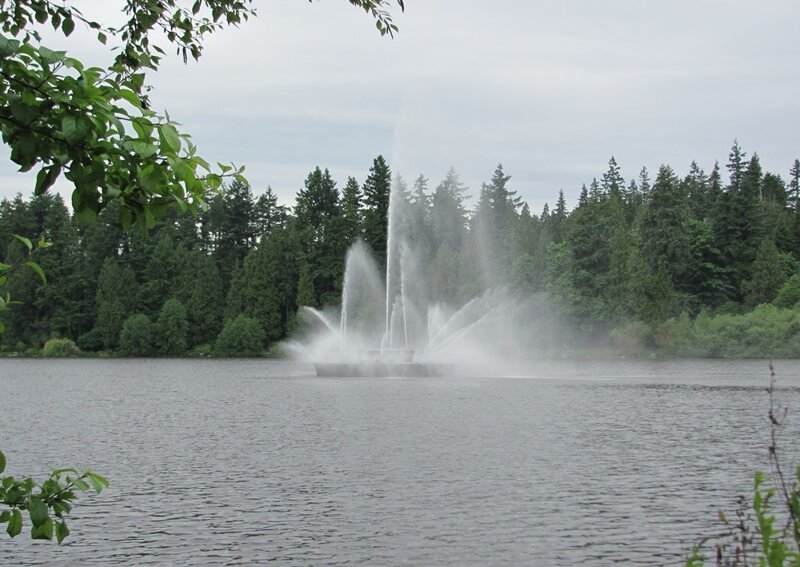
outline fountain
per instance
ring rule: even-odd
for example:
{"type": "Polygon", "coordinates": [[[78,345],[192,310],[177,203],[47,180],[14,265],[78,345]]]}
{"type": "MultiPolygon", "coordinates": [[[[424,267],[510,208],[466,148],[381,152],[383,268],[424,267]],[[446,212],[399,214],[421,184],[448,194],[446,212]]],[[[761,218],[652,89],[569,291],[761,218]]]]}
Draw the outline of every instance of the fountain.
{"type": "Polygon", "coordinates": [[[378,265],[363,242],[357,241],[347,253],[341,303],[339,310],[323,311],[304,306],[301,311],[312,330],[309,336],[286,344],[299,358],[314,363],[318,376],[361,377],[420,377],[453,375],[456,366],[492,340],[475,339],[477,330],[493,323],[505,324],[514,305],[507,292],[491,288],[456,308],[442,301],[440,290],[433,289],[427,270],[432,255],[430,242],[424,242],[414,232],[405,198],[393,187],[390,196],[385,274],[381,275],[378,265]]]}

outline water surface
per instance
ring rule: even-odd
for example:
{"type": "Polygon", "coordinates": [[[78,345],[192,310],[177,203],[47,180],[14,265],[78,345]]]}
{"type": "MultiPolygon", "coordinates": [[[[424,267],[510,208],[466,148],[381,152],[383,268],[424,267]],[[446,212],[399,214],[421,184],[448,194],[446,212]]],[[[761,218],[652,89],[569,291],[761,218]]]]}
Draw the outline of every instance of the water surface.
{"type": "MultiPolygon", "coordinates": [[[[164,564],[396,565],[609,564],[621,561],[646,565],[679,564],[682,554],[698,537],[715,532],[718,508],[733,509],[736,495],[750,492],[753,471],[766,468],[768,367],[764,361],[624,362],[558,362],[521,364],[501,370],[462,368],[466,376],[430,379],[319,379],[308,365],[264,360],[4,360],[0,360],[0,439],[9,461],[9,474],[41,476],[55,466],[89,466],[110,478],[113,486],[101,495],[81,496],[70,518],[71,535],[64,546],[0,537],[2,564],[65,565],[89,563],[164,564]]],[[[800,412],[800,362],[776,362],[780,402],[800,412]]],[[[798,464],[800,419],[790,417],[782,444],[787,463],[798,464]]]]}

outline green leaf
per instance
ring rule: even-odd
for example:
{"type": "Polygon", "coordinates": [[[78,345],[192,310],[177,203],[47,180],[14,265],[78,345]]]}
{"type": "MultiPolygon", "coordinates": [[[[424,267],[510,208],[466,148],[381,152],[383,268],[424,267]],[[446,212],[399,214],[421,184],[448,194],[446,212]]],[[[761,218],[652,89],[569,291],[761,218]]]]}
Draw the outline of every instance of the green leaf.
{"type": "Polygon", "coordinates": [[[98,41],[105,45],[107,41],[107,35],[101,32],[98,32],[97,37],[98,41]]]}
{"type": "Polygon", "coordinates": [[[49,518],[47,505],[43,501],[37,498],[32,498],[28,505],[28,509],[31,521],[34,527],[39,527],[49,518]]]}
{"type": "Polygon", "coordinates": [[[166,173],[161,165],[157,163],[151,163],[145,167],[140,171],[138,179],[143,189],[150,193],[162,192],[168,181],[166,173]]]}
{"type": "Polygon", "coordinates": [[[162,147],[167,149],[173,153],[177,153],[181,148],[181,143],[179,134],[175,127],[170,124],[163,124],[158,127],[160,140],[162,147]]]}
{"type": "Polygon", "coordinates": [[[155,155],[157,152],[157,147],[152,143],[148,141],[137,140],[133,140],[124,143],[125,147],[133,151],[141,157],[146,158],[155,155]]]}
{"type": "Polygon", "coordinates": [[[9,39],[2,36],[0,36],[0,58],[4,58],[8,57],[17,51],[19,47],[20,43],[18,40],[9,39]]]}
{"type": "Polygon", "coordinates": [[[78,478],[73,481],[74,486],[78,489],[82,491],[88,491],[89,487],[89,486],[85,481],[80,478],[78,478]]]}
{"type": "Polygon", "coordinates": [[[28,261],[24,264],[33,270],[37,273],[44,284],[47,284],[46,276],[42,268],[36,263],[32,261],[28,261]]]}
{"type": "Polygon", "coordinates": [[[53,536],[54,528],[54,522],[48,517],[41,525],[32,527],[31,534],[32,539],[36,539],[51,540],[53,536]]]}
{"type": "Polygon", "coordinates": [[[22,515],[20,509],[13,509],[6,531],[10,537],[14,537],[20,534],[22,529],[22,515]]]}
{"type": "Polygon", "coordinates": [[[71,35],[71,34],[74,29],[75,25],[73,20],[71,17],[67,17],[63,22],[61,28],[62,26],[62,32],[67,36],[71,35]]]}
{"type": "Polygon", "coordinates": [[[84,140],[89,129],[87,122],[78,116],[70,115],[62,117],[61,128],[61,132],[68,143],[73,144],[77,144],[84,140]]]}
{"type": "Polygon", "coordinates": [[[32,250],[32,242],[28,238],[18,235],[14,234],[14,237],[24,244],[29,251],[32,250]]]}
{"type": "Polygon", "coordinates": [[[61,520],[63,521],[56,523],[56,537],[59,544],[61,544],[63,541],[70,533],[65,521],[61,520]]]}
{"type": "MultiPolygon", "coordinates": [[[[128,102],[132,105],[137,108],[141,108],[141,102],[139,98],[136,93],[128,89],[122,88],[115,92],[117,93],[121,98],[128,102]]],[[[137,123],[137,122],[134,122],[134,129],[137,123]]]]}
{"type": "Polygon", "coordinates": [[[1,450],[0,452],[0,473],[1,473],[5,470],[6,464],[6,458],[3,452],[1,450]]]}
{"type": "Polygon", "coordinates": [[[96,473],[89,471],[85,473],[91,483],[96,492],[99,493],[105,488],[108,488],[110,485],[109,481],[104,477],[96,473]]]}
{"type": "Polygon", "coordinates": [[[0,515],[0,524],[6,523],[10,518],[12,513],[8,510],[4,510],[0,515]]]}
{"type": "Polygon", "coordinates": [[[78,472],[75,468],[71,467],[63,467],[65,468],[61,468],[53,469],[53,470],[51,474],[53,476],[59,476],[66,473],[70,472],[76,474],[78,474],[78,472]]]}
{"type": "Polygon", "coordinates": [[[78,224],[83,225],[88,225],[95,221],[97,214],[95,211],[87,207],[80,209],[75,211],[75,219],[78,224]]]}
{"type": "Polygon", "coordinates": [[[41,169],[37,176],[34,192],[35,195],[41,195],[51,187],[60,175],[61,170],[61,166],[55,164],[41,169]]]}

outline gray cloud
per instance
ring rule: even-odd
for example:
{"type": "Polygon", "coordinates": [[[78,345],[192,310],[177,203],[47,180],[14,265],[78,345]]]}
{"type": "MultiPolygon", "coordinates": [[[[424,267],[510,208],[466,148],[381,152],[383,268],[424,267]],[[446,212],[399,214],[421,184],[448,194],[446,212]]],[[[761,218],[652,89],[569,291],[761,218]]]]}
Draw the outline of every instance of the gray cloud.
{"type": "MultiPolygon", "coordinates": [[[[402,31],[395,40],[380,39],[367,16],[342,2],[310,3],[288,0],[259,2],[259,18],[210,39],[201,63],[185,66],[173,57],[153,79],[156,107],[167,109],[192,135],[202,154],[214,161],[244,163],[256,192],[270,185],[289,203],[314,166],[328,167],[341,186],[350,174],[363,180],[374,156],[382,153],[410,180],[423,171],[434,186],[452,164],[475,195],[500,161],[534,211],[553,199],[562,186],[572,205],[582,184],[602,174],[612,153],[629,179],[644,165],[653,171],[664,161],[683,174],[693,158],[708,170],[718,158],[723,164],[732,141],[737,137],[748,152],[758,151],[766,169],[785,175],[793,159],[800,156],[800,116],[796,101],[800,86],[796,65],[800,51],[793,26],[800,16],[800,5],[794,0],[776,0],[760,3],[715,0],[610,0],[595,2],[572,0],[543,4],[519,0],[471,3],[442,0],[407,2],[407,12],[396,16],[402,31]]],[[[6,163],[0,165],[0,196],[32,186],[30,175],[21,181],[6,163]]],[[[90,42],[78,45],[81,55],[96,57],[97,46],[90,42]]]]}

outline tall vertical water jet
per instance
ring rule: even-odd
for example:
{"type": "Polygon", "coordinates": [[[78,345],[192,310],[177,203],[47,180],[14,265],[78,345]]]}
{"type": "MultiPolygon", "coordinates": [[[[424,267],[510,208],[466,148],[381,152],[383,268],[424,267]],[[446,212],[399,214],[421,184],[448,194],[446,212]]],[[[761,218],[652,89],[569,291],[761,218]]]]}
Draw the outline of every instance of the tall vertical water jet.
{"type": "Polygon", "coordinates": [[[461,305],[446,305],[430,300],[446,296],[445,292],[432,286],[430,267],[434,253],[443,244],[435,242],[426,242],[422,235],[415,233],[409,215],[410,210],[405,192],[399,189],[395,178],[390,192],[387,219],[386,264],[382,274],[366,245],[360,241],[356,242],[347,253],[339,314],[332,315],[314,310],[308,312],[313,319],[311,325],[314,330],[302,342],[302,348],[297,348],[304,359],[314,362],[320,375],[349,376],[425,376],[452,372],[455,364],[467,356],[473,357],[492,341],[497,339],[497,333],[480,333],[483,326],[497,323],[496,315],[507,305],[508,294],[497,290],[485,291],[461,305]],[[338,316],[339,325],[330,324],[333,316],[338,316]]]}

